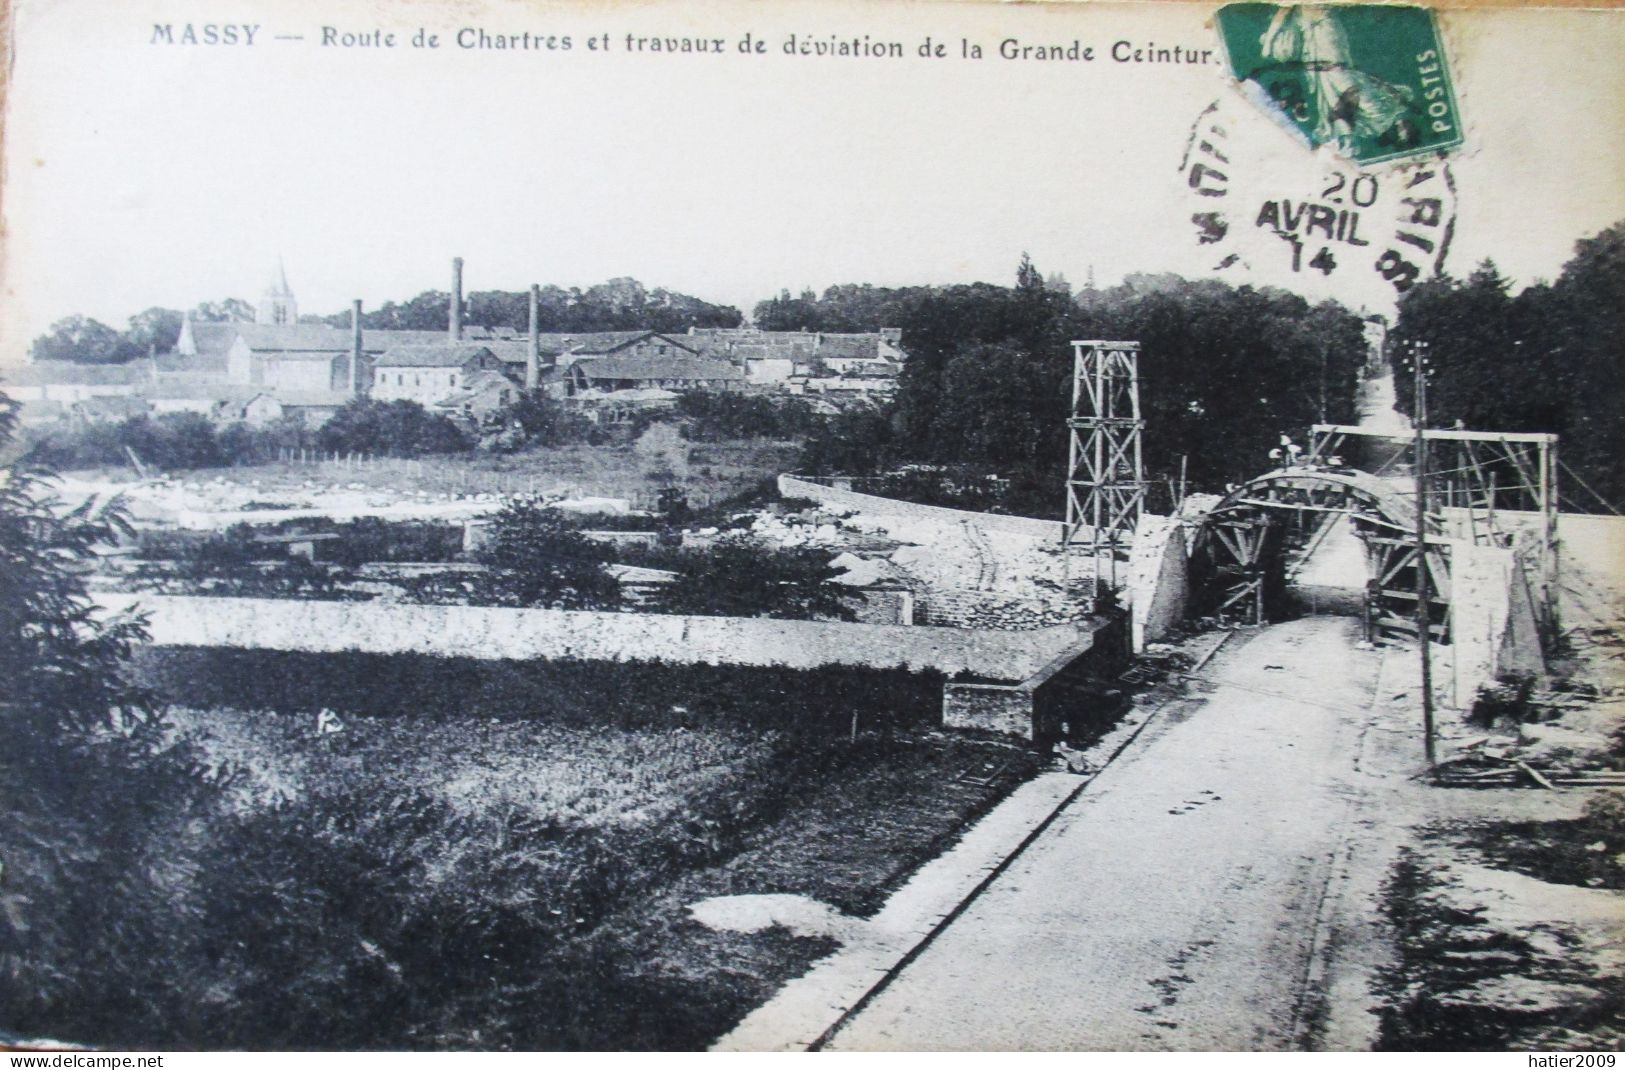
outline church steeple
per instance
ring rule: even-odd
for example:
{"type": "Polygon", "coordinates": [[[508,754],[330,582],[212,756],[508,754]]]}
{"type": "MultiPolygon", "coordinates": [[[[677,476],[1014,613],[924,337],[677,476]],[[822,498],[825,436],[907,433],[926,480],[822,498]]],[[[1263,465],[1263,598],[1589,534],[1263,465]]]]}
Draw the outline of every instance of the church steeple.
{"type": "Polygon", "coordinates": [[[297,301],[288,283],[282,260],[279,255],[274,274],[262,295],[256,312],[255,323],[278,325],[295,324],[298,320],[297,301]]]}

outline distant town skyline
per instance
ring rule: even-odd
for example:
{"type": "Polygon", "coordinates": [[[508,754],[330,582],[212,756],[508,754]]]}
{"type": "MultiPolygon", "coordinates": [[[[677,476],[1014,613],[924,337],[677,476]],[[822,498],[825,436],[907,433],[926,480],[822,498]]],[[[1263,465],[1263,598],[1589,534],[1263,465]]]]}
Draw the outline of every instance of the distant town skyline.
{"type": "MultiPolygon", "coordinates": [[[[778,293],[852,282],[888,286],[1012,281],[1021,253],[1080,288],[1090,268],[1103,288],[1136,271],[1227,278],[1196,239],[1180,158],[1198,114],[1215,98],[1245,104],[1219,66],[1116,62],[1113,42],[1203,45],[1215,38],[1203,6],[782,3],[550,8],[547,18],[578,47],[567,53],[411,49],[414,28],[535,31],[536,9],[503,1],[450,7],[414,0],[366,15],[402,35],[397,49],[323,47],[318,42],[331,10],[302,0],[262,0],[250,9],[261,22],[254,47],[153,43],[153,24],[210,18],[203,5],[20,0],[6,150],[4,294],[0,364],[22,360],[30,342],[58,318],[81,313],[117,327],[139,310],[259,296],[280,255],[305,313],[333,314],[358,297],[370,309],[448,285],[451,256],[465,258],[467,291],[586,286],[624,276],[741,310],[778,293]],[[907,42],[906,59],[588,53],[584,42],[604,31],[766,38],[852,36],[907,42]],[[1094,63],[919,58],[917,45],[932,40],[1097,45],[1094,63]]],[[[1453,165],[1459,206],[1448,269],[1461,276],[1489,256],[1518,284],[1556,276],[1578,240],[1625,216],[1625,132],[1617,120],[1625,19],[1605,12],[1477,11],[1442,14],[1469,138],[1453,165]]],[[[1385,294],[1368,269],[1324,278],[1271,265],[1233,281],[1281,285],[1379,310],[1385,294]]],[[[1262,176],[1321,163],[1265,131],[1249,164],[1262,176]]]]}

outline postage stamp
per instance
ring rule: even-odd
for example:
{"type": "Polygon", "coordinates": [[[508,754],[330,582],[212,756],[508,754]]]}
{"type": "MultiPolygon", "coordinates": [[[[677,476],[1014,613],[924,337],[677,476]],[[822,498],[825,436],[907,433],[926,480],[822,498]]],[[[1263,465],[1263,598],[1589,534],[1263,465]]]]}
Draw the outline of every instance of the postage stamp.
{"type": "Polygon", "coordinates": [[[1230,70],[1245,90],[1282,123],[1314,147],[1327,144],[1358,165],[1439,153],[1460,146],[1463,136],[1460,112],[1434,12],[1424,8],[1370,4],[1347,5],[1242,3],[1227,5],[1216,13],[1216,23],[1230,70]]]}

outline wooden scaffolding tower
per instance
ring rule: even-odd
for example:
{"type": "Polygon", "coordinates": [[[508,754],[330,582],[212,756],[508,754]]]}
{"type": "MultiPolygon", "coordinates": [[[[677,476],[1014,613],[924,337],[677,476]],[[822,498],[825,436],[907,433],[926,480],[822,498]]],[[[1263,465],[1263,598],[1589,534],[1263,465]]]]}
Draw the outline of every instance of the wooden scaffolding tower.
{"type": "MultiPolygon", "coordinates": [[[[1561,629],[1558,617],[1559,547],[1558,436],[1551,434],[1429,429],[1421,433],[1429,455],[1426,497],[1438,525],[1455,537],[1478,544],[1513,548],[1529,582],[1544,639],[1550,640],[1561,629]]],[[[1318,424],[1312,428],[1309,461],[1316,464],[1341,451],[1348,436],[1399,438],[1355,426],[1318,424]]],[[[1415,447],[1403,445],[1394,459],[1398,460],[1415,447]]]]}
{"type": "Polygon", "coordinates": [[[1086,546],[1089,556],[1090,598],[1099,597],[1105,583],[1112,591],[1118,589],[1118,560],[1126,561],[1143,508],[1145,493],[1141,436],[1144,425],[1139,401],[1138,342],[1093,340],[1072,342],[1074,360],[1072,406],[1067,422],[1069,430],[1069,457],[1063,539],[1069,580],[1073,573],[1072,558],[1086,546]],[[1103,557],[1107,565],[1102,576],[1103,557]]]}

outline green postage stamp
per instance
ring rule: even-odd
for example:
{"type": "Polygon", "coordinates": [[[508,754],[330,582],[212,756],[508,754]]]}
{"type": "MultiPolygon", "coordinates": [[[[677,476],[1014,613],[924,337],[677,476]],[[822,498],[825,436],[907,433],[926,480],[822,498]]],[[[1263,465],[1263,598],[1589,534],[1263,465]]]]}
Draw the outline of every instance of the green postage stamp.
{"type": "Polygon", "coordinates": [[[1225,6],[1216,14],[1219,33],[1233,75],[1286,125],[1315,147],[1329,143],[1350,160],[1364,164],[1437,153],[1461,145],[1463,135],[1458,106],[1434,13],[1424,8],[1370,4],[1290,5],[1243,3],[1225,6]]]}

